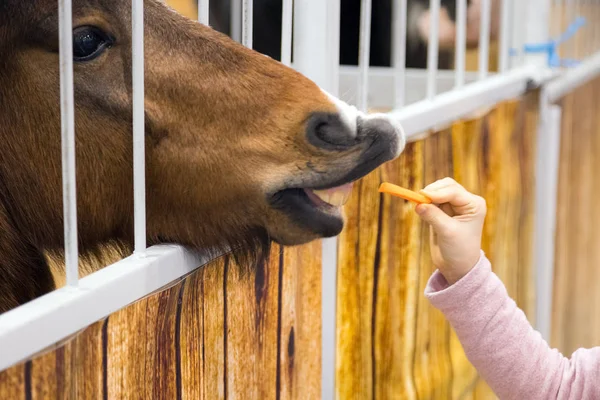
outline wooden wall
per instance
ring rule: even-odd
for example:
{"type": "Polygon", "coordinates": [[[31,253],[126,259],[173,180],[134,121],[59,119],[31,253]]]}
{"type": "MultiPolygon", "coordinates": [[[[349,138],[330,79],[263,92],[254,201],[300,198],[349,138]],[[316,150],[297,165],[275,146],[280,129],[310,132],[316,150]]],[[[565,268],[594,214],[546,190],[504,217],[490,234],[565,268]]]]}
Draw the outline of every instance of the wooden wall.
{"type": "Polygon", "coordinates": [[[57,349],[0,373],[0,399],[260,399],[312,399],[320,396],[320,244],[314,243],[305,247],[283,249],[274,245],[269,259],[251,267],[238,265],[228,256],[199,269],[171,287],[135,303],[91,326],[57,349]]]}
{"type": "MultiPolygon", "coordinates": [[[[530,314],[533,303],[531,259],[531,238],[533,215],[533,164],[537,101],[533,94],[525,98],[500,105],[481,118],[455,124],[451,129],[432,134],[429,138],[409,145],[399,160],[389,163],[357,184],[351,201],[347,207],[348,224],[340,239],[337,332],[337,387],[339,399],[485,399],[494,398],[465,358],[460,345],[442,315],[433,309],[422,294],[433,268],[429,259],[428,232],[405,202],[377,194],[378,184],[383,180],[418,189],[437,178],[452,176],[488,199],[489,209],[484,245],[497,271],[521,306],[530,314]]],[[[0,399],[106,398],[111,399],[317,399],[321,393],[320,242],[301,247],[284,248],[274,245],[269,258],[253,266],[239,266],[229,256],[212,262],[167,289],[155,293],[94,324],[54,350],[0,373],[0,399]]]]}
{"type": "Polygon", "coordinates": [[[579,347],[592,347],[598,345],[600,336],[600,245],[595,229],[600,223],[600,209],[597,202],[600,195],[600,159],[598,155],[600,151],[600,114],[597,110],[600,99],[600,79],[596,79],[571,93],[563,99],[562,130],[560,160],[555,263],[554,290],[551,343],[568,356],[579,347]]]}
{"type": "Polygon", "coordinates": [[[381,181],[389,181],[417,190],[440,177],[453,176],[469,189],[487,198],[489,210],[484,237],[484,248],[491,260],[495,270],[507,285],[509,292],[529,315],[533,315],[534,298],[533,273],[531,264],[533,231],[535,132],[537,121],[537,100],[534,94],[520,101],[513,101],[500,105],[482,118],[455,124],[451,129],[433,134],[427,139],[410,145],[398,161],[390,163],[361,181],[347,209],[350,224],[341,237],[339,260],[337,386],[340,399],[400,398],[413,399],[482,399],[493,398],[488,389],[477,381],[476,373],[465,358],[460,345],[442,315],[431,307],[423,295],[424,287],[433,270],[429,256],[428,231],[418,220],[410,204],[394,198],[379,195],[376,190],[381,181]]]}

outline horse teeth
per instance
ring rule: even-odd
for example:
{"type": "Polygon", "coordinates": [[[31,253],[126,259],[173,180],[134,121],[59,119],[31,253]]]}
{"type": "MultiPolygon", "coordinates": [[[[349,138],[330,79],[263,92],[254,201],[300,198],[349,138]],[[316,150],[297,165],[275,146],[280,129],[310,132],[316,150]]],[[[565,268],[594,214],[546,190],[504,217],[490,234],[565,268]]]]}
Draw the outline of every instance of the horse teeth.
{"type": "Polygon", "coordinates": [[[332,189],[326,190],[314,190],[313,193],[323,201],[333,206],[338,207],[345,205],[350,197],[351,191],[342,189],[338,190],[332,189]]]}

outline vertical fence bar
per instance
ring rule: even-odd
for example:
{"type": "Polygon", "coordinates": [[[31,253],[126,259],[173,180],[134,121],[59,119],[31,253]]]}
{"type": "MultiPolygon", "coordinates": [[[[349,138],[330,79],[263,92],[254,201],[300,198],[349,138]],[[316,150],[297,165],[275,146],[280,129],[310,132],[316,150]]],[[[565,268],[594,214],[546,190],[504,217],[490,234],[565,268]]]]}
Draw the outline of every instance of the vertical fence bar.
{"type": "Polygon", "coordinates": [[[252,38],[253,40],[253,0],[243,0],[242,7],[242,44],[249,48],[253,48],[252,38]]]}
{"type": "Polygon", "coordinates": [[[526,1],[518,0],[511,0],[512,18],[513,24],[512,24],[511,47],[517,51],[517,54],[511,57],[509,63],[511,68],[522,65],[524,62],[523,48],[525,43],[527,19],[528,6],[526,1]]]}
{"type": "Polygon", "coordinates": [[[78,245],[77,222],[76,181],[75,158],[76,151],[75,144],[74,109],[73,49],[72,44],[72,0],[59,0],[59,30],[60,86],[61,128],[62,163],[63,196],[64,230],[66,273],[67,286],[78,286],[78,245]]]}
{"type": "Polygon", "coordinates": [[[340,32],[341,10],[341,0],[327,0],[327,52],[330,56],[330,59],[328,63],[329,75],[329,84],[327,87],[332,95],[339,96],[339,77],[340,55],[340,32]]]}
{"type": "Polygon", "coordinates": [[[360,23],[359,50],[359,60],[358,64],[359,70],[357,105],[358,109],[366,113],[368,109],[368,99],[369,85],[368,81],[370,58],[371,19],[372,5],[371,0],[361,0],[360,23]]]}
{"type": "Polygon", "coordinates": [[[480,80],[488,76],[489,62],[490,29],[491,19],[491,0],[481,0],[480,32],[479,43],[479,71],[478,76],[480,80]]]}
{"type": "Polygon", "coordinates": [[[198,0],[198,21],[203,24],[208,25],[209,25],[209,14],[210,16],[209,0],[198,0]]]}
{"type": "Polygon", "coordinates": [[[145,193],[145,125],[144,100],[145,96],[144,91],[144,0],[132,0],[132,84],[133,120],[134,190],[134,219],[135,253],[146,250],[146,216],[145,193]]]}
{"type": "Polygon", "coordinates": [[[508,71],[509,65],[509,52],[511,23],[510,19],[511,5],[511,0],[502,0],[501,9],[501,17],[499,52],[499,72],[502,73],[508,71]]]}
{"type": "Polygon", "coordinates": [[[536,274],[536,307],[535,322],[536,328],[545,340],[550,340],[552,307],[554,283],[554,257],[556,222],[556,216],[560,147],[561,125],[562,110],[560,106],[549,104],[543,91],[541,98],[540,115],[537,141],[536,174],[536,202],[534,246],[534,262],[536,274]]]}
{"type": "MultiPolygon", "coordinates": [[[[331,82],[331,78],[337,76],[337,68],[339,64],[339,22],[335,23],[334,19],[339,19],[340,0],[314,1],[294,0],[293,35],[294,67],[322,88],[329,91],[332,95],[337,95],[336,82],[331,82]],[[334,51],[337,55],[332,55],[334,51]]],[[[322,325],[321,338],[321,399],[328,400],[335,400],[336,321],[337,277],[337,238],[330,238],[322,241],[321,300],[321,321],[322,325]]]]}
{"type": "Polygon", "coordinates": [[[231,0],[230,15],[230,34],[232,39],[240,43],[242,42],[242,0],[231,0]]]}
{"type": "MultiPolygon", "coordinates": [[[[322,390],[321,399],[335,400],[336,394],[336,374],[336,356],[337,286],[337,279],[338,267],[337,263],[338,245],[338,239],[335,237],[322,240],[322,271],[321,275],[322,287],[322,341],[321,345],[322,357],[322,372],[321,380],[322,390]]],[[[341,0],[327,0],[326,18],[327,24],[327,34],[326,51],[330,58],[326,67],[329,71],[328,78],[323,87],[335,96],[339,96],[340,33],[341,0]]]]}
{"type": "Polygon", "coordinates": [[[430,0],[430,28],[428,44],[428,53],[427,70],[428,74],[427,81],[427,99],[431,100],[435,97],[437,88],[436,78],[437,79],[438,64],[439,42],[439,32],[440,0],[430,0]]]}
{"type": "Polygon", "coordinates": [[[289,66],[291,65],[292,51],[292,37],[293,15],[293,0],[283,0],[282,5],[282,27],[281,50],[281,61],[284,65],[289,66]]]}
{"type": "MultiPolygon", "coordinates": [[[[526,27],[525,43],[542,43],[547,42],[550,38],[550,1],[546,0],[530,0],[522,3],[526,5],[526,14],[524,22],[526,27]]],[[[524,56],[527,64],[547,65],[547,55],[542,53],[531,53],[524,56]]]]}
{"type": "Polygon", "coordinates": [[[393,35],[392,40],[393,62],[395,81],[395,109],[405,106],[406,96],[405,92],[406,80],[406,52],[407,30],[407,0],[397,0],[392,3],[393,10],[392,29],[393,35]]]}
{"type": "Polygon", "coordinates": [[[466,57],[466,36],[467,14],[467,0],[457,0],[456,21],[455,65],[455,88],[461,88],[465,83],[466,57]]]}

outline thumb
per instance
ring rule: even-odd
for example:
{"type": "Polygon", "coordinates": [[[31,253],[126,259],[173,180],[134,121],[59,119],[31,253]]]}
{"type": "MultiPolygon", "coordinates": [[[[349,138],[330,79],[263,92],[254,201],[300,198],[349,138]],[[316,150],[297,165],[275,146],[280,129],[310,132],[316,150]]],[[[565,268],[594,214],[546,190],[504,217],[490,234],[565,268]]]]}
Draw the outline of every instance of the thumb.
{"type": "Polygon", "coordinates": [[[454,220],[442,210],[436,206],[432,204],[419,204],[415,210],[422,220],[428,223],[433,229],[437,233],[441,233],[448,229],[448,226],[454,222],[454,220]]]}

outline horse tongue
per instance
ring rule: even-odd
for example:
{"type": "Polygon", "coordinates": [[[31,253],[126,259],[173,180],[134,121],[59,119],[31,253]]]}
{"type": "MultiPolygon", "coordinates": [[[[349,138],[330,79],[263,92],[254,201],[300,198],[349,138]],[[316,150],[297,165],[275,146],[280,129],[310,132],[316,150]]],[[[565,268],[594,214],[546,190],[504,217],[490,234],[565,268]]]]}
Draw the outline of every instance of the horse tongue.
{"type": "Polygon", "coordinates": [[[312,193],[320,199],[325,202],[333,206],[337,207],[342,206],[346,204],[351,194],[353,185],[352,183],[348,183],[340,186],[328,189],[320,190],[313,190],[312,193]]]}

